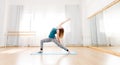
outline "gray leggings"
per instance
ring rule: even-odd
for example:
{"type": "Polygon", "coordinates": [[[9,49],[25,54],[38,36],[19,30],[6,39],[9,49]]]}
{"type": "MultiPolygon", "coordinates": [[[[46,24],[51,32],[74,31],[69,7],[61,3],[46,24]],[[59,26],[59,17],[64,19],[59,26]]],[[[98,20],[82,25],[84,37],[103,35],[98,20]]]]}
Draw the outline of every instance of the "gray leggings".
{"type": "Polygon", "coordinates": [[[40,50],[43,50],[43,43],[49,42],[53,42],[58,46],[63,49],[67,51],[69,49],[65,48],[61,43],[60,44],[56,38],[52,39],[54,38],[44,38],[46,39],[42,39],[41,42],[41,46],[40,50]]]}

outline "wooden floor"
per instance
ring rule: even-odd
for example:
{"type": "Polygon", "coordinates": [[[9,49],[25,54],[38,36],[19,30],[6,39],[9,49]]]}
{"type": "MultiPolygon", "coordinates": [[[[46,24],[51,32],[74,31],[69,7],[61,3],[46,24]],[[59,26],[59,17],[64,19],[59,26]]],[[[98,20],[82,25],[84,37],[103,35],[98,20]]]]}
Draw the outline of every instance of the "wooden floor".
{"type": "MultiPolygon", "coordinates": [[[[109,49],[110,47],[105,48],[104,46],[104,48],[100,48],[94,47],[95,48],[89,47],[90,48],[86,47],[67,47],[71,50],[69,51],[76,51],[77,53],[77,55],[31,55],[31,53],[39,51],[39,47],[8,47],[6,48],[0,48],[0,65],[120,65],[120,56],[115,55],[108,52],[103,51],[103,50],[107,50],[111,51],[111,49],[109,49]]],[[[64,51],[57,47],[45,47],[44,52],[52,51],[53,52],[60,51],[64,51]]]]}

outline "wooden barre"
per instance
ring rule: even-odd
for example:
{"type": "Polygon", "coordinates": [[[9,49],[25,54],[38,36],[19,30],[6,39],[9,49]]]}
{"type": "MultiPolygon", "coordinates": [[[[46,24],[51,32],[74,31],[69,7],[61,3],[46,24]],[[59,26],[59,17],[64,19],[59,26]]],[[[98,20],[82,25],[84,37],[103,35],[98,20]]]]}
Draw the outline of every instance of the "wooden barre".
{"type": "Polygon", "coordinates": [[[9,31],[7,34],[7,36],[34,36],[35,34],[35,32],[30,32],[32,31],[28,32],[30,31],[9,31]]]}
{"type": "Polygon", "coordinates": [[[8,31],[8,33],[36,33],[33,31],[8,31]]]}
{"type": "Polygon", "coordinates": [[[120,2],[120,0],[115,0],[100,10],[88,17],[88,19],[89,19],[93,17],[107,9],[111,7],[119,2],[120,2]]]}
{"type": "Polygon", "coordinates": [[[7,36],[32,36],[36,34],[34,34],[7,34],[7,36]]]}

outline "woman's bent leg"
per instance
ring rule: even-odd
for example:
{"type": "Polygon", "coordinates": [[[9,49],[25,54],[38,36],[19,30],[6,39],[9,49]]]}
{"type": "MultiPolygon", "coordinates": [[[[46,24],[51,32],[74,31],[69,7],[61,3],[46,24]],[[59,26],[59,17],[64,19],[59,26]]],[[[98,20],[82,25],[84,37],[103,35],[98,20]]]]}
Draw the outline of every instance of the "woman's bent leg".
{"type": "Polygon", "coordinates": [[[49,42],[51,42],[51,39],[49,38],[44,38],[46,39],[42,39],[40,43],[40,47],[41,45],[40,49],[41,53],[43,50],[43,44],[49,42]]]}

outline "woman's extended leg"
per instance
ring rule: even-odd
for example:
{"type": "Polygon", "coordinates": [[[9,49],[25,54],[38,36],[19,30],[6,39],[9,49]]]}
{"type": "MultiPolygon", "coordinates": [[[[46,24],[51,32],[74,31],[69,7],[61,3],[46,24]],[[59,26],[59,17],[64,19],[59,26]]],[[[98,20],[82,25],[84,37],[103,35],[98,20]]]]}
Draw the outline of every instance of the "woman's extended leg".
{"type": "Polygon", "coordinates": [[[59,43],[57,39],[52,39],[52,40],[56,45],[65,50],[68,52],[70,51],[66,48],[60,43],[59,43]]]}

